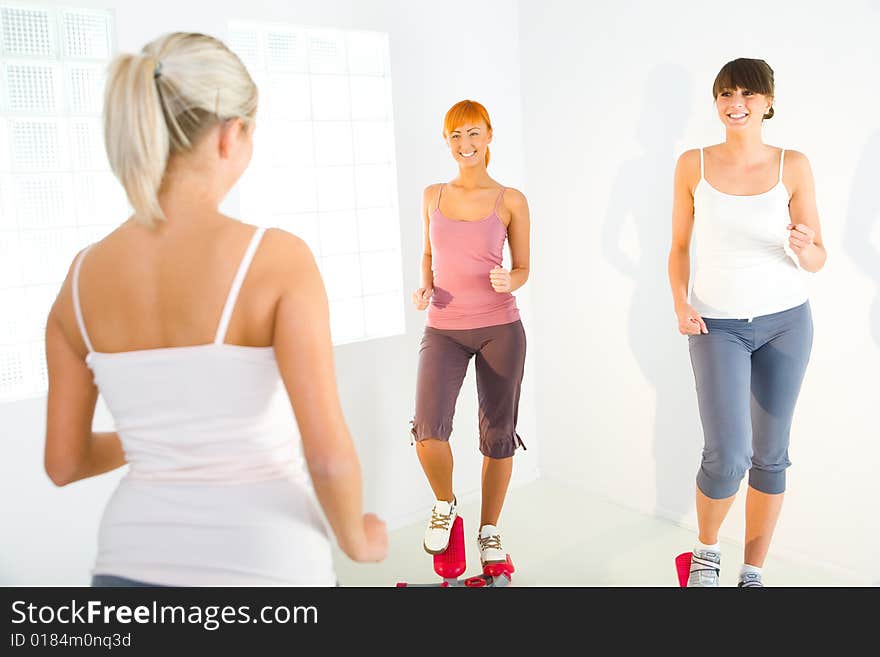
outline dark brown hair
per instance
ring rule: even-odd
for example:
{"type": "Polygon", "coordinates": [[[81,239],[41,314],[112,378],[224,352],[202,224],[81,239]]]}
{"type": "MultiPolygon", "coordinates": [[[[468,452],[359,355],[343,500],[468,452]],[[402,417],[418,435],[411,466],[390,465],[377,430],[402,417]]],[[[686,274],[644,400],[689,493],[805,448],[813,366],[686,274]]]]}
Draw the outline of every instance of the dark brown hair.
{"type": "MultiPolygon", "coordinates": [[[[725,89],[733,90],[740,88],[771,97],[775,97],[774,73],[771,67],[763,59],[738,58],[725,64],[716,76],[713,86],[713,98],[717,99],[718,95],[725,89]]],[[[768,119],[774,117],[774,108],[771,106],[763,118],[768,119]]]]}

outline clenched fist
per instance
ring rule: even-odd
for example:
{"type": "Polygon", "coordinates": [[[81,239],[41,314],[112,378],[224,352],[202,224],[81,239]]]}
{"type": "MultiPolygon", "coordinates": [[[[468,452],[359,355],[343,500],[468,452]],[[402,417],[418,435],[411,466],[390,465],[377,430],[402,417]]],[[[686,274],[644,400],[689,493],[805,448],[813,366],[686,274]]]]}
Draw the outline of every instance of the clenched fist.
{"type": "Polygon", "coordinates": [[[490,282],[493,288],[496,292],[503,293],[511,291],[511,276],[510,271],[500,267],[495,267],[489,272],[490,282]]]}
{"type": "Polygon", "coordinates": [[[422,287],[415,291],[412,295],[412,301],[418,310],[425,310],[429,304],[434,290],[422,287]]]}
{"type": "Polygon", "coordinates": [[[677,315],[679,332],[683,335],[698,335],[702,333],[709,333],[703,318],[689,303],[675,309],[677,315]]]}
{"type": "Polygon", "coordinates": [[[789,238],[789,244],[792,250],[795,254],[800,255],[803,250],[812,244],[815,237],[815,231],[805,224],[790,224],[786,227],[790,231],[789,238]]]}

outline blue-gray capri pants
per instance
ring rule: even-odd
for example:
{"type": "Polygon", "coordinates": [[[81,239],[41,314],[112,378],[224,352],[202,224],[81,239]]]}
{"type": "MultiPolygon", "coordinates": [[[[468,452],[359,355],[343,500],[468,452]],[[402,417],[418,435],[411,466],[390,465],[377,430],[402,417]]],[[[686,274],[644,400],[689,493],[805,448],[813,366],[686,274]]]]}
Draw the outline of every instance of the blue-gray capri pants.
{"type": "Polygon", "coordinates": [[[704,435],[704,447],[697,482],[698,489],[709,498],[722,499],[735,495],[748,469],[750,486],[763,493],[779,494],[785,491],[785,469],[790,466],[788,451],[792,418],[811,350],[813,335],[813,326],[809,301],[795,308],[750,319],[723,319],[703,318],[709,333],[689,336],[689,347],[704,435]]]}

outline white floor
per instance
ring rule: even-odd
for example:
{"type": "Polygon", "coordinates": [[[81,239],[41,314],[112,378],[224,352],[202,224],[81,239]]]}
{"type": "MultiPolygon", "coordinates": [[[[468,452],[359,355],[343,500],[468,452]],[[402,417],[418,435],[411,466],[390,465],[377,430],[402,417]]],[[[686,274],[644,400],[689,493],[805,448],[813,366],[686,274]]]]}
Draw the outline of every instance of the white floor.
{"type": "MultiPolygon", "coordinates": [[[[504,546],[516,566],[511,586],[678,586],[673,563],[675,555],[691,548],[694,538],[693,532],[668,521],[637,513],[587,495],[579,489],[543,479],[509,491],[500,524],[504,546]],[[546,511],[561,508],[578,508],[580,517],[561,518],[546,511]],[[566,523],[566,532],[559,532],[560,523],[566,523]]],[[[420,547],[429,509],[425,521],[390,532],[388,558],[380,564],[355,564],[339,553],[335,554],[340,586],[394,586],[397,582],[430,583],[441,581],[433,571],[432,558],[420,547]]],[[[766,584],[780,586],[867,586],[870,582],[859,582],[836,571],[777,557],[770,553],[764,568],[766,584]]],[[[463,578],[480,572],[475,536],[479,515],[479,502],[461,504],[460,510],[464,523],[468,566],[463,578]]],[[[735,586],[742,553],[741,545],[722,542],[722,586],[735,586]]]]}

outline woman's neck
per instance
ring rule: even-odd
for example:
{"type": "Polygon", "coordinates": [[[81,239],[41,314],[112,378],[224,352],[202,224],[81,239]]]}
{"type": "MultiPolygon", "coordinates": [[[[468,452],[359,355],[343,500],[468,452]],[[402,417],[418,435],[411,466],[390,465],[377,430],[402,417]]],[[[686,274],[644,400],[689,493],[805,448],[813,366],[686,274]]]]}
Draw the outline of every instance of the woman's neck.
{"type": "Polygon", "coordinates": [[[168,170],[158,195],[159,202],[168,220],[169,227],[180,222],[191,228],[201,225],[215,224],[222,219],[218,207],[221,200],[218,196],[218,190],[215,185],[210,184],[210,178],[202,172],[181,167],[168,170]]]}
{"type": "Polygon", "coordinates": [[[766,147],[763,142],[760,130],[751,130],[747,131],[728,131],[726,137],[725,144],[725,148],[732,157],[738,160],[751,160],[759,157],[766,147]]]}
{"type": "Polygon", "coordinates": [[[475,167],[460,168],[458,177],[452,182],[466,189],[472,189],[483,188],[491,185],[494,181],[488,174],[485,166],[475,167]]]}

